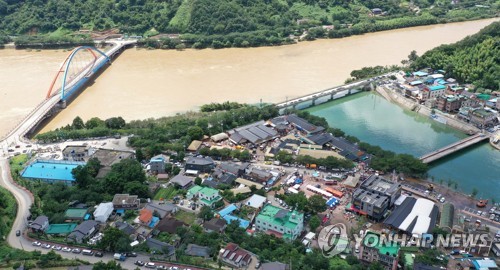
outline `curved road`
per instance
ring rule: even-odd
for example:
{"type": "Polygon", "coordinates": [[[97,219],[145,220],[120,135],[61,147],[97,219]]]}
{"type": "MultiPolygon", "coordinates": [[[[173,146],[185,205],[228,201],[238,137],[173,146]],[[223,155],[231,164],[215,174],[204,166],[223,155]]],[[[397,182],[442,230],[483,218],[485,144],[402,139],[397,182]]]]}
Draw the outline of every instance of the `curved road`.
{"type": "MultiPolygon", "coordinates": [[[[27,218],[33,199],[31,193],[25,189],[16,185],[13,181],[10,172],[9,160],[8,158],[11,154],[6,150],[12,145],[17,145],[20,147],[15,151],[20,151],[27,148],[31,142],[24,138],[24,134],[31,128],[36,121],[59,101],[59,97],[56,95],[40,103],[34,110],[27,115],[23,121],[19,124],[0,141],[0,148],[2,151],[0,154],[0,185],[12,193],[16,200],[17,204],[17,213],[10,232],[6,240],[9,245],[15,248],[28,251],[39,250],[43,253],[47,253],[49,250],[38,247],[34,247],[31,240],[22,235],[19,237],[16,236],[16,230],[24,231],[27,226],[27,218]]],[[[101,261],[105,261],[114,260],[113,254],[107,253],[101,258],[79,254],[67,253],[60,251],[55,251],[66,259],[73,259],[77,258],[94,263],[101,261]]],[[[135,269],[134,261],[139,260],[149,262],[149,257],[144,255],[139,255],[135,258],[130,258],[125,261],[120,263],[125,269],[135,269]]],[[[137,42],[134,40],[114,40],[109,42],[118,45],[106,53],[110,55],[125,45],[131,44],[137,42]]],[[[168,266],[180,266],[173,264],[162,264],[168,266]]],[[[105,61],[104,57],[100,57],[98,61],[105,61]]],[[[195,267],[189,267],[192,269],[200,269],[195,267]]]]}
{"type": "MultiPolygon", "coordinates": [[[[33,201],[30,192],[17,186],[13,181],[10,172],[9,160],[6,157],[0,156],[0,185],[5,188],[13,194],[17,202],[17,214],[11,230],[6,240],[12,247],[28,251],[39,250],[43,253],[47,253],[49,250],[33,246],[32,241],[24,237],[24,235],[17,237],[15,233],[18,230],[24,231],[27,226],[27,217],[29,209],[33,201]]],[[[100,258],[91,256],[85,256],[81,254],[68,253],[60,251],[56,251],[56,253],[60,254],[63,258],[72,259],[78,258],[92,263],[96,263],[100,261],[107,261],[114,260],[112,253],[105,253],[104,257],[100,258]]],[[[138,256],[133,258],[128,258],[125,262],[120,262],[121,266],[127,269],[135,269],[137,266],[133,264],[137,259],[145,262],[149,262],[149,256],[138,254],[138,256]]],[[[180,265],[164,263],[165,266],[177,266],[183,269],[180,265]]],[[[200,269],[202,268],[191,267],[190,265],[189,269],[200,269]]]]}

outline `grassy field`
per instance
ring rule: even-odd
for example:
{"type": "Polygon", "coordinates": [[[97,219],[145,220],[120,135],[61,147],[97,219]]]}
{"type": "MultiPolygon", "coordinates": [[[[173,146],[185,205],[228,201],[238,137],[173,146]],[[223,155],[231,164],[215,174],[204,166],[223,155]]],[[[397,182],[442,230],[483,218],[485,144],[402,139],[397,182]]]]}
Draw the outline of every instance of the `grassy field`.
{"type": "Polygon", "coordinates": [[[180,210],[182,211],[178,211],[175,216],[176,218],[177,219],[184,222],[185,223],[190,225],[193,224],[196,218],[196,216],[194,213],[190,213],[185,211],[180,210]]]}
{"type": "Polygon", "coordinates": [[[178,193],[174,186],[170,186],[166,188],[161,188],[156,194],[154,197],[154,200],[159,200],[161,199],[166,200],[170,200],[174,198],[178,193]]]}
{"type": "Polygon", "coordinates": [[[28,161],[28,157],[26,154],[22,154],[11,158],[9,162],[10,162],[11,171],[14,172],[17,170],[17,171],[21,172],[25,163],[28,161]]]}

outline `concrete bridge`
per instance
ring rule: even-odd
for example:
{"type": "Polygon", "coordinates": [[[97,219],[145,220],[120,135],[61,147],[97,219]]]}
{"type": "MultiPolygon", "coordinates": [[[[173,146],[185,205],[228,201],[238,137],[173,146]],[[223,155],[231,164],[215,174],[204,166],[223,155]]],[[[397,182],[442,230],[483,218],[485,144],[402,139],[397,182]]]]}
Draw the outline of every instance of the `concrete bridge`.
{"type": "Polygon", "coordinates": [[[54,79],[48,91],[46,99],[34,108],[28,115],[0,140],[0,149],[5,149],[9,147],[9,144],[30,144],[26,136],[33,130],[45,119],[53,115],[65,107],[67,101],[74,97],[77,93],[83,89],[86,82],[97,74],[105,64],[110,63],[111,59],[128,46],[136,43],[136,40],[111,40],[105,42],[114,46],[104,53],[93,47],[84,46],[74,49],[61,66],[54,79]],[[72,61],[77,53],[86,50],[91,53],[94,57],[90,62],[85,64],[80,72],[77,74],[68,75],[68,71],[72,65],[72,61]],[[62,86],[57,88],[53,88],[58,79],[62,79],[62,86]]]}
{"type": "Polygon", "coordinates": [[[464,139],[449,145],[427,154],[420,157],[420,159],[422,162],[427,164],[439,159],[468,147],[485,140],[489,139],[490,135],[480,133],[473,135],[464,139]]]}
{"type": "Polygon", "coordinates": [[[376,77],[358,81],[343,85],[330,88],[323,90],[310,94],[275,104],[278,109],[282,112],[286,109],[301,109],[327,102],[344,96],[359,92],[363,90],[367,87],[373,88],[372,85],[376,80],[392,75],[394,73],[388,73],[376,77]]]}

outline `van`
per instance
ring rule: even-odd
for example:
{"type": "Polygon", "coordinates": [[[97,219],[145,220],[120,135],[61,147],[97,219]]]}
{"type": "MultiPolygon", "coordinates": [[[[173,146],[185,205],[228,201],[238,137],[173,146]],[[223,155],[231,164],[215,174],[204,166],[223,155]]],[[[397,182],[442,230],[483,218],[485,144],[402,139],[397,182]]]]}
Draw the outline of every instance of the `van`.
{"type": "Polygon", "coordinates": [[[94,254],[94,252],[90,250],[85,249],[82,251],[82,255],[91,256],[95,255],[94,254]]]}

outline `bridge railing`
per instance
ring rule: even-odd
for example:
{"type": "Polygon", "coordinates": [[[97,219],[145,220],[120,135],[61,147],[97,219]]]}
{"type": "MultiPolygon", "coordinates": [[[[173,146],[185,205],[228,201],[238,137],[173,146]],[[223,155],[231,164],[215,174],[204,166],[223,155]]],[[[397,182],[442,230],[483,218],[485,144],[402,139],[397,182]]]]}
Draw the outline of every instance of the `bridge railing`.
{"type": "MultiPolygon", "coordinates": [[[[10,130],[0,139],[0,142],[4,141],[16,133],[26,122],[29,119],[35,115],[35,113],[39,114],[33,123],[29,125],[27,129],[23,130],[19,135],[19,139],[23,140],[25,134],[44,117],[45,117],[46,113],[52,109],[58,101],[54,101],[55,97],[53,96],[48,99],[44,99],[10,130]],[[52,104],[40,112],[39,110],[49,102],[52,102],[52,104]]],[[[112,49],[105,53],[108,57],[112,55],[118,51],[118,50],[127,45],[132,44],[136,42],[136,39],[131,41],[119,42],[113,41],[109,41],[115,45],[112,49]]],[[[95,63],[102,61],[106,61],[108,59],[102,56],[97,59],[95,63]]],[[[81,73],[75,79],[79,77],[82,78],[81,73]]],[[[70,83],[74,83],[74,78],[70,83]]]]}
{"type": "MultiPolygon", "coordinates": [[[[314,95],[323,94],[324,92],[337,90],[341,88],[349,88],[356,85],[357,84],[361,83],[366,82],[377,77],[388,76],[395,74],[397,72],[388,72],[390,73],[386,73],[370,78],[362,79],[351,82],[350,83],[332,87],[318,91],[305,95],[294,98],[287,101],[279,102],[275,103],[277,107],[284,106],[290,106],[293,104],[290,104],[306,97],[312,96],[314,95]]],[[[346,91],[349,89],[345,89],[346,91]]]]}

